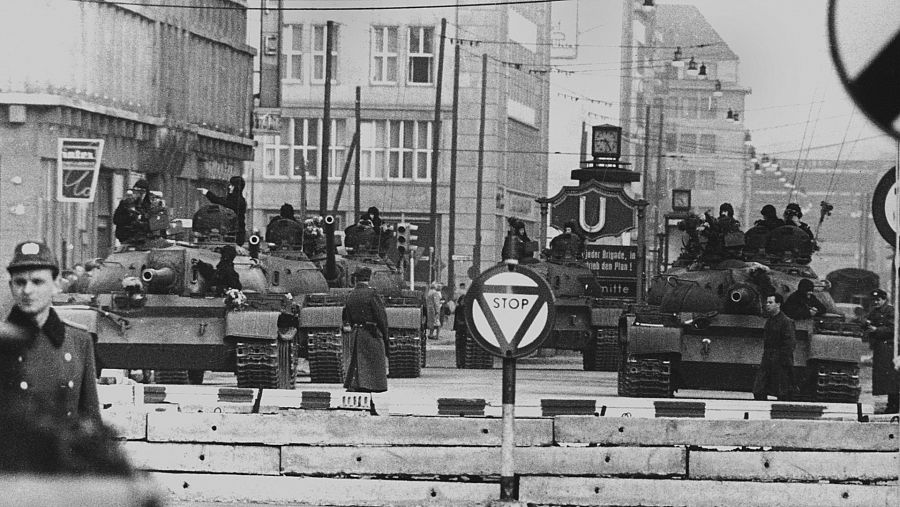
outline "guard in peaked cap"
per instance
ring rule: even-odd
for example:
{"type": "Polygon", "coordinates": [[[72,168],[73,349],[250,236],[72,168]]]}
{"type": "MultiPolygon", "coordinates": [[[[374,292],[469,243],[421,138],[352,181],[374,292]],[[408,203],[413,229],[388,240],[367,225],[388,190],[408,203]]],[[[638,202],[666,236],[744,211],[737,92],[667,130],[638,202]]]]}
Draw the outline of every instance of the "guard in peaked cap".
{"type": "Polygon", "coordinates": [[[19,244],[15,247],[13,259],[7,267],[7,271],[11,274],[32,269],[51,269],[55,279],[59,272],[59,265],[56,256],[44,242],[27,241],[19,244]]]}
{"type": "Polygon", "coordinates": [[[87,418],[100,423],[100,414],[96,383],[96,367],[92,337],[86,328],[61,320],[52,306],[52,299],[58,288],[56,284],[59,268],[56,257],[45,243],[33,241],[26,241],[16,246],[13,258],[7,268],[11,277],[9,285],[14,305],[6,318],[6,322],[22,329],[27,338],[0,348],[0,394],[4,404],[11,401],[31,403],[49,415],[67,418],[87,418]]]}
{"type": "Polygon", "coordinates": [[[881,289],[876,289],[871,292],[871,297],[881,299],[887,299],[887,292],[881,289]]]}
{"type": "Polygon", "coordinates": [[[348,296],[342,311],[342,320],[345,332],[342,342],[342,366],[345,380],[344,387],[350,392],[382,392],[388,390],[386,360],[389,348],[389,341],[387,317],[383,301],[374,288],[370,287],[367,282],[371,275],[371,268],[361,267],[353,273],[356,280],[355,287],[348,296]]]}
{"type": "Polygon", "coordinates": [[[893,368],[894,314],[894,307],[887,301],[887,293],[881,289],[875,289],[870,293],[874,300],[866,316],[866,330],[869,346],[872,350],[872,392],[873,396],[887,395],[887,403],[884,413],[897,413],[900,409],[900,373],[893,368]]]}

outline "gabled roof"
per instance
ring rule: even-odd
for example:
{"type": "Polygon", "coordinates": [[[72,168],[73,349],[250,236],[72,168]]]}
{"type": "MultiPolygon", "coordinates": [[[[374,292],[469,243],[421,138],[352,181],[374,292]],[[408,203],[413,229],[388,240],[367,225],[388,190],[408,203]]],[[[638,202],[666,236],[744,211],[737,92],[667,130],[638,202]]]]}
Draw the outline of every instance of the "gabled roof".
{"type": "Polygon", "coordinates": [[[675,4],[658,4],[655,17],[657,30],[663,35],[662,44],[666,46],[681,46],[684,59],[689,59],[693,56],[698,63],[702,60],[709,61],[740,60],[704,17],[696,6],[675,4]],[[703,44],[705,47],[696,47],[703,44]]]}

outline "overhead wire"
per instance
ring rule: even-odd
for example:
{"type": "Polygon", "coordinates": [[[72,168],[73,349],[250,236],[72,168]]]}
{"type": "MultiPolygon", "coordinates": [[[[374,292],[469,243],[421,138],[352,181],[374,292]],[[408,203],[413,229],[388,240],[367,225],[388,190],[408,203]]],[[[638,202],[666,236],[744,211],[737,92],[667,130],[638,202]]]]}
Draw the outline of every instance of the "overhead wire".
{"type": "MultiPolygon", "coordinates": [[[[429,3],[405,5],[379,5],[350,7],[346,6],[331,6],[327,7],[321,6],[306,7],[264,6],[257,7],[238,5],[221,5],[217,6],[201,5],[194,3],[183,4],[168,2],[162,3],[131,1],[83,0],[69,0],[80,3],[111,4],[127,6],[196,9],[256,11],[268,10],[283,11],[355,11],[359,12],[368,11],[436,9],[465,7],[483,7],[532,4],[548,4],[572,1],[574,0],[487,0],[462,4],[454,3],[429,3]]],[[[195,0],[185,0],[191,3],[195,0]]]]}

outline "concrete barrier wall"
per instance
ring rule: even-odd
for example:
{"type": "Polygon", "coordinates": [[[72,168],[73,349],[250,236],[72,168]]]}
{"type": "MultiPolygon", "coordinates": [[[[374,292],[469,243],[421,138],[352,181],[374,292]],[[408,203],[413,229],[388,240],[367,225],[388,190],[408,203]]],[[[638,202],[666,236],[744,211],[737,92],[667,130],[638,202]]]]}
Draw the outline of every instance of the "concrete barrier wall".
{"type": "MultiPolygon", "coordinates": [[[[138,468],[151,472],[156,484],[173,500],[189,502],[242,502],[346,505],[484,505],[499,498],[501,420],[495,418],[440,416],[376,416],[364,411],[330,410],[296,410],[262,414],[156,411],[152,404],[105,410],[104,419],[122,432],[123,446],[138,468]]],[[[714,420],[687,418],[617,418],[586,416],[558,416],[551,418],[519,418],[516,422],[516,465],[520,501],[536,505],[660,504],[715,505],[897,505],[898,424],[792,420],[714,420]]]]}

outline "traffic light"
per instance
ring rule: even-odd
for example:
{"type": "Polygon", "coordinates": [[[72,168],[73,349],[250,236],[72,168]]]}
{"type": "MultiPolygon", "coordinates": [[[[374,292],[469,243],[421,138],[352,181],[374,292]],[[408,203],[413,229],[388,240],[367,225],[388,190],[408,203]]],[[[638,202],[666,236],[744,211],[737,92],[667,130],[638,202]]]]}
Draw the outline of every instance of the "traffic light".
{"type": "Polygon", "coordinates": [[[415,245],[412,243],[418,238],[414,233],[418,228],[418,226],[405,222],[397,223],[397,248],[398,252],[401,256],[411,252],[415,249],[415,245]]]}

